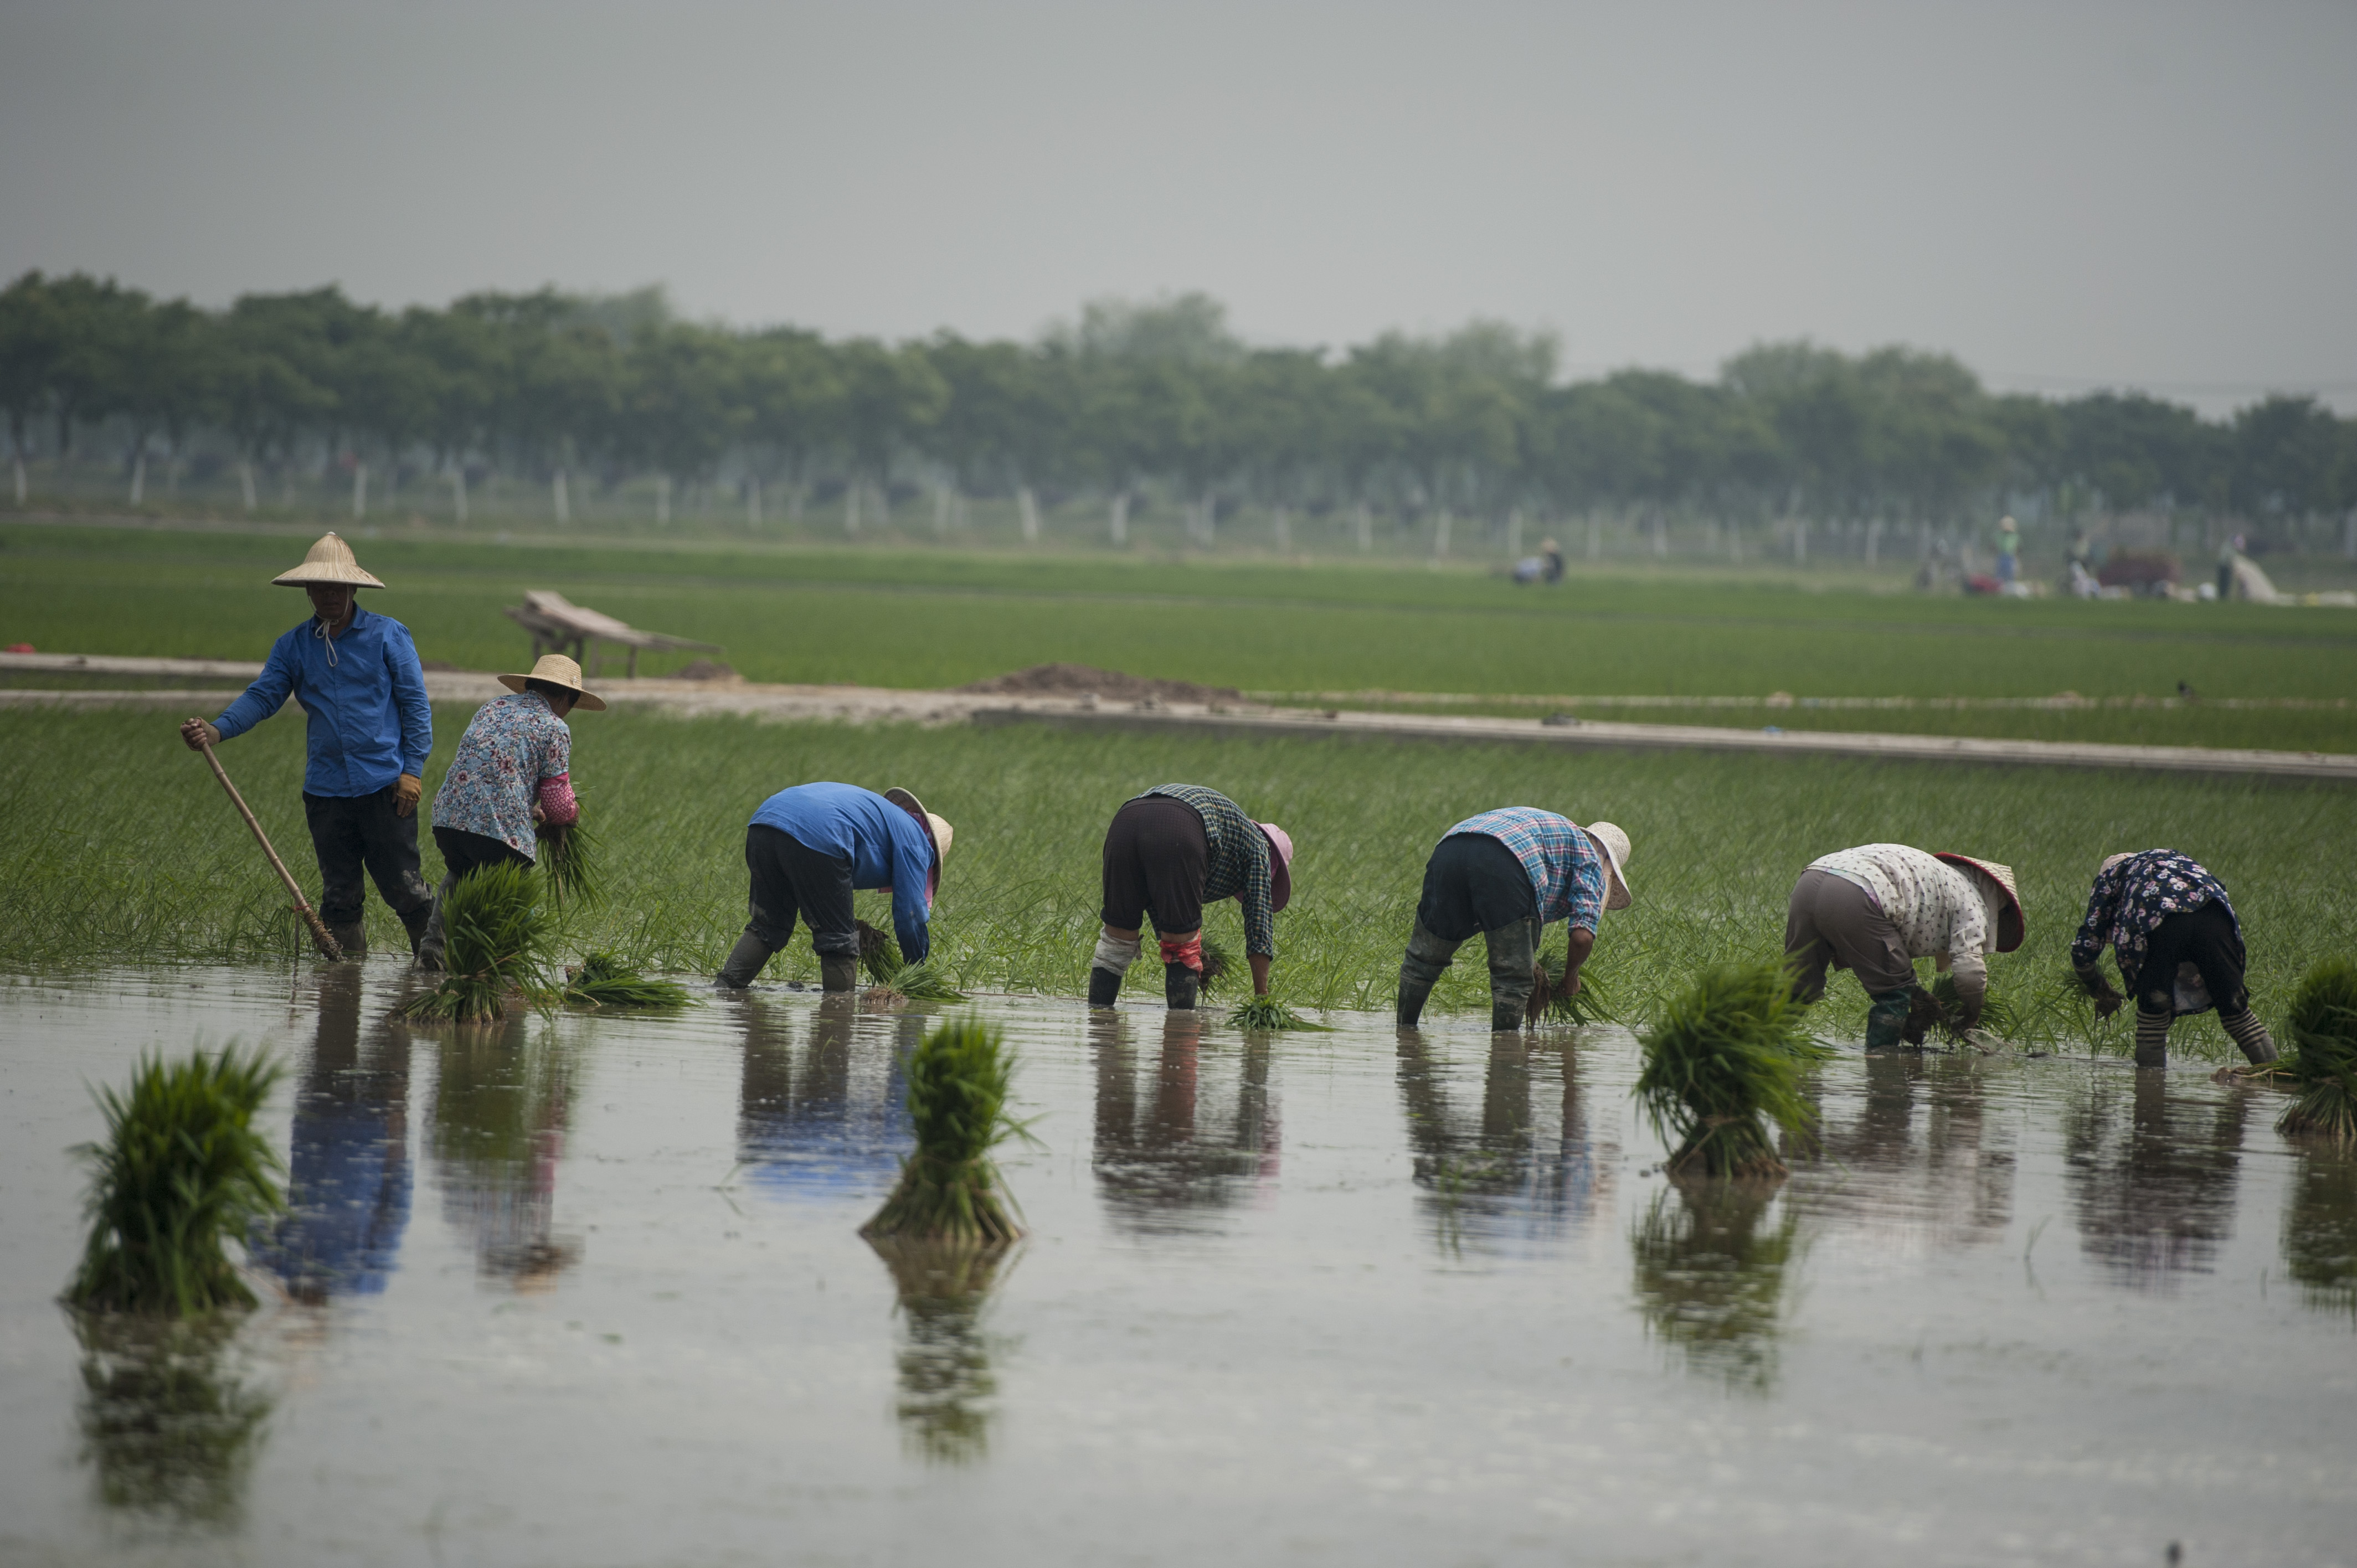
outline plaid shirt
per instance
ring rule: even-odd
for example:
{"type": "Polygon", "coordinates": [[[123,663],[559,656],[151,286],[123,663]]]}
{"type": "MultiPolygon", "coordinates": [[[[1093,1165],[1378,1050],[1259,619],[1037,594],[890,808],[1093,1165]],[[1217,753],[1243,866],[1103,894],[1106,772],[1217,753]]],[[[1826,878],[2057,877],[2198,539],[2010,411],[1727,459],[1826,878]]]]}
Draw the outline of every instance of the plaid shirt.
{"type": "Polygon", "coordinates": [[[1210,789],[1184,784],[1168,784],[1146,791],[1145,795],[1173,798],[1191,807],[1203,821],[1209,853],[1203,899],[1207,903],[1235,896],[1241,903],[1248,953],[1275,958],[1273,890],[1269,842],[1260,829],[1232,800],[1210,789]]]}
{"type": "Polygon", "coordinates": [[[2071,963],[2082,974],[2094,972],[2103,947],[2111,945],[2123,979],[2133,988],[2143,967],[2151,932],[2169,915],[2189,912],[2214,900],[2233,920],[2235,917],[2222,886],[2200,864],[2173,851],[2155,849],[2136,854],[2096,875],[2085,918],[2070,950],[2071,963]]]}
{"type": "Polygon", "coordinates": [[[1485,812],[1454,825],[1447,835],[1480,834],[1498,839],[1520,860],[1533,882],[1542,925],[1566,918],[1574,929],[1597,931],[1606,896],[1608,874],[1605,856],[1582,830],[1565,817],[1535,808],[1504,808],[1485,812]]]}

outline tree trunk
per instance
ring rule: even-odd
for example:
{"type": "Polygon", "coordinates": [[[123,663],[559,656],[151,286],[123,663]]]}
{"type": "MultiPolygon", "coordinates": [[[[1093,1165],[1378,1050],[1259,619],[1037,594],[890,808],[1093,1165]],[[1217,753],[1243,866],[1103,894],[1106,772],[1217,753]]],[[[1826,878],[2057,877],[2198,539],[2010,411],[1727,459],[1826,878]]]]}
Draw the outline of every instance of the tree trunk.
{"type": "Polygon", "coordinates": [[[1595,512],[1590,511],[1587,521],[1587,557],[1591,563],[1599,561],[1601,553],[1601,528],[1600,520],[1595,512]]]}
{"type": "Polygon", "coordinates": [[[241,461],[240,465],[243,506],[243,510],[250,514],[256,510],[258,505],[253,467],[250,461],[241,461]]]}
{"type": "Polygon", "coordinates": [[[1037,544],[1040,535],[1040,522],[1035,494],[1027,484],[1017,488],[1017,495],[1022,540],[1028,544],[1037,544]]]}
{"type": "Polygon", "coordinates": [[[952,487],[945,483],[937,482],[933,487],[934,508],[933,529],[937,538],[947,538],[952,508],[952,487]]]}
{"type": "Polygon", "coordinates": [[[462,526],[468,521],[468,499],[463,466],[453,465],[450,475],[453,489],[455,521],[462,526]]]}
{"type": "Polygon", "coordinates": [[[354,469],[351,510],[354,521],[365,520],[367,507],[368,466],[364,462],[356,464],[354,469]]]}
{"type": "Polygon", "coordinates": [[[570,521],[569,495],[566,471],[561,467],[554,472],[552,482],[552,496],[555,521],[560,525],[568,525],[570,521]]]}
{"type": "Polygon", "coordinates": [[[143,504],[145,469],[145,455],[144,449],[137,453],[134,459],[129,495],[129,504],[135,508],[143,504]]]}
{"type": "Polygon", "coordinates": [[[1523,518],[1519,509],[1510,510],[1507,521],[1507,554],[1510,560],[1519,562],[1522,556],[1523,534],[1523,518]]]}
{"type": "Polygon", "coordinates": [[[1111,501],[1109,521],[1109,533],[1111,543],[1117,548],[1125,547],[1128,542],[1128,514],[1130,497],[1125,489],[1114,495],[1111,501]]]}
{"type": "Polygon", "coordinates": [[[1453,525],[1453,518],[1450,512],[1444,510],[1438,515],[1436,530],[1433,554],[1436,560],[1445,558],[1449,553],[1453,525]]]}
{"type": "Polygon", "coordinates": [[[758,531],[762,525],[762,484],[758,476],[748,478],[746,485],[747,514],[748,529],[758,531]]]}
{"type": "Polygon", "coordinates": [[[1807,543],[1808,523],[1805,519],[1795,519],[1792,532],[1793,555],[1795,564],[1805,564],[1807,557],[1807,543]]]}
{"type": "Polygon", "coordinates": [[[672,481],[669,474],[658,474],[655,480],[656,499],[656,520],[659,526],[668,527],[671,521],[672,503],[672,481]]]}
{"type": "Polygon", "coordinates": [[[1652,517],[1653,542],[1653,553],[1657,560],[1666,560],[1668,553],[1665,513],[1659,508],[1655,508],[1652,517]]]}
{"type": "Polygon", "coordinates": [[[847,536],[856,536],[861,531],[860,502],[860,483],[856,479],[846,483],[845,493],[845,530],[847,536]]]}
{"type": "Polygon", "coordinates": [[[1357,547],[1362,553],[1372,550],[1372,519],[1371,509],[1361,501],[1355,507],[1354,517],[1357,547]]]}
{"type": "Polygon", "coordinates": [[[1275,510],[1273,523],[1275,550],[1281,555],[1288,555],[1292,553],[1291,523],[1289,510],[1281,506],[1275,510]]]}
{"type": "Polygon", "coordinates": [[[1879,541],[1882,526],[1881,521],[1878,519],[1869,522],[1867,530],[1865,546],[1865,564],[1870,568],[1878,564],[1879,541]]]}

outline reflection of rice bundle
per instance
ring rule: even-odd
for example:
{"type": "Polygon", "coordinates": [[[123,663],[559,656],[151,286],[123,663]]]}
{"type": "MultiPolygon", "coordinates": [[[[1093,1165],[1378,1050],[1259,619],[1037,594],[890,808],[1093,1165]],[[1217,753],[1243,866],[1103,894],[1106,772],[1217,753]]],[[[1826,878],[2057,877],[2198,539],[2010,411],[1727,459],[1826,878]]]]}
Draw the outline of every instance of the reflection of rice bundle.
{"type": "Polygon", "coordinates": [[[1793,1136],[1806,1136],[1813,1128],[1813,1112],[1799,1092],[1803,1070],[1831,1053],[1802,1033],[1803,1011],[1792,998],[1790,974],[1772,963],[1726,965],[1706,972],[1687,992],[1669,1002],[1642,1041],[1644,1060],[1635,1090],[1657,1133],[1675,1144],[1667,1167],[1673,1173],[1717,1176],[1781,1176],[1787,1169],[1770,1144],[1770,1121],[1793,1136]]]}
{"type": "Polygon", "coordinates": [[[909,1058],[906,1101],[916,1137],[916,1150],[903,1161],[900,1181],[879,1211],[861,1231],[865,1237],[994,1243],[1010,1240],[1021,1233],[1000,1202],[998,1174],[988,1152],[1007,1137],[1024,1135],[1024,1128],[1006,1114],[1013,1059],[1000,1032],[972,1017],[946,1022],[927,1035],[909,1058]]]}
{"type": "Polygon", "coordinates": [[[2341,1143],[2357,1142],[2357,963],[2345,959],[2320,962],[2305,977],[2292,1004],[2286,1026],[2294,1050],[2286,1066],[2298,1096],[2276,1125],[2281,1133],[2319,1134],[2341,1143]]]}

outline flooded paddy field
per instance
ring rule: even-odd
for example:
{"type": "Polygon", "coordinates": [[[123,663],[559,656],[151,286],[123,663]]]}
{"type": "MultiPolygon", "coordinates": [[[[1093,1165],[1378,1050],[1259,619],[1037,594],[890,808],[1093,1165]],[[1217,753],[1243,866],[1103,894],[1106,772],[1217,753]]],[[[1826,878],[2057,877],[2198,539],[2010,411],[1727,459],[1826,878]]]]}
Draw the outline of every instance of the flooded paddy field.
{"type": "Polygon", "coordinates": [[[2342,1563],[2357,1556],[2357,1162],[2275,1134],[2278,1097],[2213,1084],[2204,1066],[2140,1075],[2117,1059],[1845,1053],[1816,1075],[1825,1146],[1770,1189],[1672,1184],[1629,1096],[1638,1049],[1616,1028],[1491,1037],[1476,1021],[1402,1036],[1378,1015],[1327,1014],[1335,1034],[1243,1036],[1208,1015],[1020,997],[979,1002],[1019,1052],[1016,1105],[1041,1143],[1001,1162],[1032,1231],[1010,1256],[949,1272],[881,1258],[858,1238],[908,1147],[899,1064],[928,1021],[770,987],[664,1019],[527,1018],[486,1030],[412,1029],[388,1017],[405,975],[383,961],[323,968],[140,970],[0,987],[0,1563],[2342,1563]],[[101,1130],[85,1085],[121,1082],[140,1051],[236,1038],[268,1044],[290,1069],[267,1112],[296,1206],[251,1251],[266,1305],[228,1332],[146,1338],[71,1318],[55,1301],[79,1251],[81,1175],[66,1151],[101,1130]]]}

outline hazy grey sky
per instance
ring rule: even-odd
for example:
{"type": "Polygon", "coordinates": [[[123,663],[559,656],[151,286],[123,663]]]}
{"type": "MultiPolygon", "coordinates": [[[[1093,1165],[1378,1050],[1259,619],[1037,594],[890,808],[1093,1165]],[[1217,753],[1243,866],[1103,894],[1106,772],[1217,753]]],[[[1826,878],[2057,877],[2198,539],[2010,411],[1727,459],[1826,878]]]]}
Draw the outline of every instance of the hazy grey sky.
{"type": "Polygon", "coordinates": [[[1955,351],[1998,386],[2141,385],[2218,408],[2269,387],[2357,394],[2357,3],[1943,5],[1118,4],[569,5],[0,1],[0,271],[89,269],[202,302],[335,280],[366,301],[439,303],[475,288],[668,286],[690,314],[884,335],[1028,335],[1089,296],[1205,289],[1254,339],[1342,346],[1394,326],[1429,331],[1480,315],[1557,329],[1577,371],[1639,362],[1702,372],[1752,340],[1805,335],[1850,349],[1895,340],[1955,351]]]}

